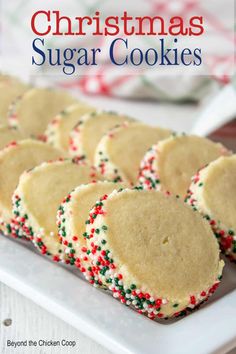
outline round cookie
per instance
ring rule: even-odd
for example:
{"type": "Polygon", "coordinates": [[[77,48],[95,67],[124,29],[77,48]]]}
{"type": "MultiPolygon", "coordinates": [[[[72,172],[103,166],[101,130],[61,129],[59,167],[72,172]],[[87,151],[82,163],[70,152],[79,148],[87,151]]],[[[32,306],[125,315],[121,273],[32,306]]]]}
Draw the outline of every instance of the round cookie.
{"type": "Polygon", "coordinates": [[[9,144],[14,141],[18,141],[23,139],[24,137],[22,133],[18,130],[14,128],[7,126],[0,126],[0,150],[7,146],[9,144]]]}
{"type": "Polygon", "coordinates": [[[100,199],[91,211],[87,222],[86,235],[93,271],[99,278],[102,284],[106,285],[121,302],[152,318],[167,318],[184,314],[187,309],[192,309],[207,299],[216,289],[220,281],[224,264],[219,258],[219,246],[208,223],[188,206],[175,197],[165,195],[157,191],[140,190],[137,186],[135,190],[124,190],[120,192],[115,191],[111,194],[100,199]]]}
{"type": "Polygon", "coordinates": [[[75,188],[67,197],[60,206],[57,215],[57,223],[59,231],[58,232],[62,239],[62,244],[65,252],[68,256],[72,265],[74,264],[83,271],[85,270],[84,265],[88,260],[86,239],[84,238],[85,228],[85,222],[87,219],[90,210],[98,199],[105,194],[110,194],[115,189],[123,188],[123,185],[110,182],[104,182],[100,181],[95,183],[91,183],[86,185],[81,185],[75,188]]]}
{"type": "Polygon", "coordinates": [[[29,87],[25,84],[14,78],[8,76],[2,75],[0,81],[0,98],[1,96],[0,105],[0,125],[6,125],[7,123],[7,118],[8,110],[10,105],[16,98],[24,93],[29,87]]]}
{"type": "Polygon", "coordinates": [[[189,186],[191,182],[191,177],[201,168],[212,161],[223,155],[229,155],[230,153],[222,144],[213,142],[205,138],[196,136],[178,135],[175,134],[153,146],[146,154],[141,164],[139,180],[140,184],[144,186],[145,189],[155,189],[183,197],[185,197],[189,186]]]}
{"type": "Polygon", "coordinates": [[[230,260],[236,262],[236,154],[229,157],[222,157],[212,162],[195,175],[192,179],[192,183],[190,187],[186,201],[201,213],[209,222],[217,238],[224,253],[228,256],[230,260]]]}
{"type": "Polygon", "coordinates": [[[20,237],[22,233],[18,233],[17,225],[13,224],[12,203],[11,201],[12,195],[18,183],[20,175],[25,171],[45,161],[49,160],[58,159],[62,154],[62,152],[45,143],[29,139],[25,140],[22,140],[18,142],[13,142],[4,149],[0,151],[0,229],[6,234],[16,237],[20,237]]]}
{"type": "Polygon", "coordinates": [[[73,160],[69,160],[56,161],[42,164],[29,171],[23,173],[20,178],[18,186],[13,195],[13,211],[16,218],[16,222],[19,222],[22,231],[26,233],[41,252],[43,254],[51,255],[54,261],[64,260],[64,255],[58,234],[56,220],[56,216],[58,208],[63,199],[72,189],[81,184],[90,182],[96,178],[93,167],[83,164],[79,164],[73,160]]]}
{"type": "Polygon", "coordinates": [[[33,88],[26,92],[13,103],[9,111],[9,123],[11,126],[18,127],[26,136],[35,137],[42,137],[49,123],[57,114],[68,106],[76,102],[75,98],[64,92],[46,88],[33,88]]]}
{"type": "Polygon", "coordinates": [[[126,123],[112,130],[105,135],[102,138],[97,146],[95,154],[95,165],[106,179],[116,181],[124,181],[135,185],[137,182],[140,164],[143,157],[149,146],[157,142],[170,136],[171,132],[168,130],[156,127],[152,127],[141,123],[136,122],[134,123],[126,123]]]}
{"type": "Polygon", "coordinates": [[[72,156],[77,156],[82,159],[86,158],[92,163],[94,163],[94,155],[96,147],[100,140],[109,130],[117,125],[119,125],[126,121],[130,121],[132,120],[129,116],[120,115],[115,112],[96,111],[86,115],[82,117],[78,123],[71,132],[70,137],[70,143],[69,150],[72,156]]]}
{"type": "Polygon", "coordinates": [[[79,103],[68,107],[57,115],[49,124],[47,128],[45,133],[46,141],[56,147],[62,149],[67,152],[69,147],[70,132],[78,122],[82,116],[95,110],[96,109],[88,105],[81,103],[79,103]]]}

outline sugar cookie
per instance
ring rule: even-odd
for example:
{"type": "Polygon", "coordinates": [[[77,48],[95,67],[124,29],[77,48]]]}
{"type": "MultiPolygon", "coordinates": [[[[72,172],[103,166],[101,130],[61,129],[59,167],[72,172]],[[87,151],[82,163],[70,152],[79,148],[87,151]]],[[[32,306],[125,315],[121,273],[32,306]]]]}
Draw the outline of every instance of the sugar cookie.
{"type": "Polygon", "coordinates": [[[236,154],[229,157],[222,157],[212,162],[193,177],[186,201],[201,213],[209,222],[220,244],[222,250],[232,261],[236,262],[236,154]]]}
{"type": "Polygon", "coordinates": [[[86,232],[87,244],[90,251],[89,257],[93,265],[93,270],[97,275],[102,283],[113,292],[113,296],[119,299],[123,303],[131,306],[141,313],[147,314],[151,318],[166,318],[183,314],[186,309],[192,309],[208,298],[216,289],[220,281],[224,262],[219,260],[219,246],[208,223],[188,206],[175,197],[165,195],[157,191],[136,190],[130,190],[116,191],[100,200],[91,211],[87,224],[86,232]]]}
{"type": "Polygon", "coordinates": [[[33,88],[26,92],[19,98],[13,103],[9,111],[9,124],[20,129],[25,135],[32,137],[42,137],[49,123],[57,114],[68,106],[76,102],[75,98],[66,93],[62,91],[56,91],[52,89],[42,88],[33,88]]]}
{"type": "Polygon", "coordinates": [[[134,123],[125,123],[121,126],[114,129],[106,134],[100,141],[96,149],[95,156],[95,165],[104,176],[107,179],[115,181],[122,181],[129,182],[133,185],[137,183],[140,164],[143,157],[149,146],[161,140],[166,138],[172,133],[168,130],[156,127],[152,127],[141,123],[136,122],[134,123]]]}

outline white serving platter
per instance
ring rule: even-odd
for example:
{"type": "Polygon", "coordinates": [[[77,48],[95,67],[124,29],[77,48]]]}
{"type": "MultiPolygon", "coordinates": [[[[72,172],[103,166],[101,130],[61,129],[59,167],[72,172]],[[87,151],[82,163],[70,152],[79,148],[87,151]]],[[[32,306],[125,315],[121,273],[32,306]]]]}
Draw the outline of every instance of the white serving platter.
{"type": "Polygon", "coordinates": [[[69,266],[61,266],[52,262],[39,254],[29,242],[13,240],[1,235],[0,240],[0,280],[25,296],[95,340],[115,353],[156,354],[189,354],[224,353],[236,346],[236,272],[235,265],[230,263],[226,259],[226,265],[222,282],[218,290],[206,304],[186,317],[172,322],[164,321],[160,323],[152,321],[123,305],[104,292],[94,288],[83,279],[80,274],[69,266]]]}

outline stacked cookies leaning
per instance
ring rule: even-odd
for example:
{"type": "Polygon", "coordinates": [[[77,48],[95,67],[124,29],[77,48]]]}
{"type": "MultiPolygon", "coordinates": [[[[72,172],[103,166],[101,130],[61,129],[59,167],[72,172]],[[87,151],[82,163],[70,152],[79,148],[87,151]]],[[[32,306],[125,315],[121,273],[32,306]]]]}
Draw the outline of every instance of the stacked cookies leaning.
{"type": "Polygon", "coordinates": [[[220,258],[220,248],[231,261],[236,261],[236,178],[236,157],[222,145],[201,137],[175,133],[169,130],[144,124],[133,118],[113,112],[101,111],[77,100],[66,92],[44,88],[33,88],[10,76],[0,75],[0,229],[5,235],[31,241],[42,254],[57,262],[62,262],[79,269],[87,280],[96,287],[109,290],[112,295],[123,303],[152,319],[178,317],[195,308],[209,298],[216,290],[221,280],[224,263],[220,258]]]}

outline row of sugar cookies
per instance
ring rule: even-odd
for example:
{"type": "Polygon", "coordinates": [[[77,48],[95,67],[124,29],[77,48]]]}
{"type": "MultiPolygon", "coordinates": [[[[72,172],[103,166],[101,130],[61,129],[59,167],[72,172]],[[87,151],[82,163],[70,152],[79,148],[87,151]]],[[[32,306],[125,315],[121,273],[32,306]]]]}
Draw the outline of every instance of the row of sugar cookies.
{"type": "Polygon", "coordinates": [[[191,309],[207,299],[216,289],[221,278],[223,263],[219,258],[219,247],[208,224],[199,214],[192,211],[190,207],[173,197],[154,191],[119,189],[122,185],[116,184],[116,190],[112,192],[115,185],[111,182],[100,182],[92,184],[81,186],[68,195],[58,212],[58,225],[64,249],[70,260],[70,264],[75,264],[93,285],[108,288],[120,301],[153,318],[166,318],[181,315],[187,309],[191,309]],[[99,199],[89,214],[88,221],[84,221],[95,199],[99,199]],[[106,192],[102,199],[97,197],[106,192]]]}
{"type": "MultiPolygon", "coordinates": [[[[43,132],[42,122],[40,122],[40,126],[29,118],[32,116],[37,117],[44,115],[45,121],[43,125],[45,126],[51,114],[51,112],[45,119],[45,115],[42,110],[45,105],[53,106],[61,100],[62,96],[53,91],[42,89],[31,89],[15,102],[11,111],[10,118],[11,123],[19,128],[27,134],[37,136],[43,132]]],[[[93,151],[96,147],[96,143],[108,129],[119,123],[119,124],[129,119],[128,117],[123,117],[111,112],[107,113],[102,112],[93,114],[90,116],[85,117],[82,132],[84,144],[83,149],[88,152],[88,155],[93,155],[93,151]],[[89,136],[89,131],[91,131],[91,120],[92,122],[92,131],[99,132],[99,134],[93,135],[93,147],[86,146],[86,136],[89,136]],[[96,117],[96,121],[97,122],[92,118],[96,117]]],[[[61,113],[61,115],[50,125],[47,131],[50,143],[50,135],[55,144],[61,138],[60,144],[59,142],[57,147],[62,147],[62,143],[70,130],[78,119],[78,116],[82,115],[89,110],[93,111],[92,108],[78,103],[77,105],[70,107],[61,113]],[[62,119],[63,116],[67,116],[69,112],[69,119],[62,119]],[[49,129],[56,126],[60,129],[49,129]]],[[[76,133],[78,133],[78,129],[76,129],[76,133]]]]}
{"type": "MultiPolygon", "coordinates": [[[[80,103],[67,107],[67,106],[76,101],[71,97],[63,93],[47,89],[33,89],[27,91],[15,101],[10,110],[9,121],[11,125],[20,129],[21,133],[27,136],[42,137],[48,142],[57,148],[67,151],[69,144],[71,154],[76,156],[81,159],[85,157],[93,164],[95,150],[102,137],[112,128],[125,122],[132,122],[129,117],[116,114],[112,112],[96,112],[93,107],[80,103]],[[64,109],[53,120],[52,117],[61,109],[64,109]]],[[[132,159],[132,163],[128,169],[131,170],[132,175],[131,177],[129,171],[124,171],[123,176],[123,180],[128,181],[134,184],[137,182],[137,173],[138,167],[141,157],[149,146],[155,142],[170,135],[169,131],[143,126],[134,128],[130,127],[124,133],[122,128],[120,136],[122,135],[121,142],[125,144],[125,149],[129,148],[123,163],[126,170],[127,161],[132,159]],[[129,145],[128,140],[135,136],[136,141],[129,145]],[[128,176],[124,175],[127,172],[128,176]]],[[[112,180],[118,180],[122,178],[117,171],[116,165],[108,164],[106,168],[109,172],[106,177],[112,180]]],[[[95,160],[97,164],[102,166],[101,171],[105,162],[107,162],[105,158],[98,159],[95,154],[95,160]]],[[[118,157],[123,155],[117,153],[118,157]]],[[[109,138],[112,135],[108,134],[109,138]]],[[[119,147],[119,140],[117,144],[119,147]]]]}
{"type": "MultiPolygon", "coordinates": [[[[83,224],[89,209],[98,197],[105,192],[109,194],[116,186],[112,183],[103,183],[101,182],[79,187],[66,198],[64,202],[64,208],[59,209],[60,214],[59,219],[61,221],[60,234],[65,240],[63,246],[69,249],[65,257],[57,236],[56,229],[55,212],[60,201],[67,191],[71,189],[75,185],[87,182],[96,176],[90,175],[90,169],[86,169],[86,165],[75,166],[71,161],[59,161],[61,162],[45,163],[22,175],[17,189],[14,195],[14,214],[16,219],[16,223],[19,222],[25,233],[32,238],[35,244],[42,252],[53,256],[54,260],[65,259],[68,254],[70,264],[71,263],[77,262],[77,266],[84,272],[89,280],[97,285],[103,285],[107,286],[107,280],[104,285],[96,268],[99,264],[93,264],[90,254],[94,254],[94,249],[93,242],[86,247],[83,237],[87,238],[91,231],[97,235],[99,228],[85,231],[83,224]],[[76,179],[74,180],[68,179],[68,174],[76,179]],[[69,214],[65,209],[70,205],[69,214]],[[79,202],[79,207],[75,202],[79,202]],[[88,252],[90,246],[91,252],[88,252]]],[[[168,317],[173,315],[177,315],[187,306],[193,307],[198,303],[202,301],[214,291],[216,284],[205,291],[203,289],[198,297],[192,289],[190,297],[184,298],[183,304],[178,304],[179,298],[177,297],[175,302],[170,304],[168,295],[167,299],[161,296],[149,303],[147,297],[153,298],[147,292],[145,296],[146,302],[142,304],[142,300],[138,301],[134,299],[128,300],[129,296],[129,291],[127,291],[127,304],[133,305],[142,312],[148,312],[149,317],[168,317]],[[151,310],[145,311],[147,304],[151,310]],[[167,306],[166,300],[170,305],[167,306]],[[161,306],[166,305],[160,310],[161,306]],[[186,303],[187,300],[192,302],[186,303]],[[156,309],[157,304],[160,306],[156,309]]],[[[112,264],[111,253],[108,257],[101,251],[104,258],[101,263],[106,267],[112,264]]],[[[160,289],[162,289],[162,283],[159,283],[160,289]]],[[[101,210],[97,215],[102,215],[101,210]]],[[[102,231],[107,230],[103,226],[102,231]]],[[[101,274],[105,271],[103,267],[101,274]]],[[[97,213],[99,206],[96,206],[97,213]]],[[[116,208],[119,212],[121,208],[116,208]]],[[[133,238],[132,233],[129,237],[133,238]]],[[[150,252],[150,258],[153,258],[150,252]]],[[[136,217],[134,222],[137,223],[136,217]]]]}
{"type": "Polygon", "coordinates": [[[119,115],[114,112],[94,111],[90,108],[91,112],[84,115],[83,114],[88,107],[78,104],[68,108],[56,117],[51,123],[46,131],[46,140],[54,146],[62,148],[67,152],[69,146],[69,151],[71,155],[76,157],[81,160],[85,159],[96,166],[106,179],[113,181],[123,181],[132,184],[136,184],[140,162],[145,152],[151,144],[169,136],[172,133],[168,130],[148,126],[144,124],[136,122],[128,116],[119,115]],[[106,157],[106,150],[113,156],[115,161],[108,160],[106,157]],[[110,144],[110,139],[115,135],[115,139],[110,144]]]}
{"type": "Polygon", "coordinates": [[[0,82],[0,92],[2,84],[8,85],[10,88],[4,91],[5,95],[1,102],[4,102],[2,109],[6,119],[8,110],[8,123],[13,127],[18,129],[23,136],[28,137],[35,137],[44,139],[55,147],[68,151],[69,143],[71,141],[70,148],[70,154],[83,157],[85,154],[91,162],[93,158],[93,153],[98,142],[103,135],[110,129],[117,125],[131,119],[126,116],[119,115],[113,112],[96,112],[95,108],[77,101],[71,96],[64,92],[45,88],[30,88],[26,85],[20,84],[17,80],[9,79],[4,76],[0,82]],[[70,137],[70,131],[74,128],[76,138],[70,137]],[[18,89],[19,85],[22,89],[18,89]]]}
{"type": "MultiPolygon", "coordinates": [[[[194,137],[175,137],[175,139],[169,139],[158,144],[167,147],[167,156],[170,155],[170,161],[171,159],[171,150],[176,155],[179,145],[181,153],[181,159],[185,164],[181,164],[176,163],[177,168],[182,172],[178,183],[178,174],[176,179],[177,181],[177,186],[185,183],[186,184],[193,171],[202,164],[207,162],[217,157],[213,154],[225,153],[224,149],[219,145],[214,144],[210,142],[205,139],[194,137]],[[189,161],[194,161],[195,165],[191,167],[191,171],[188,173],[186,173],[186,161],[189,163],[189,161]],[[196,149],[197,145],[202,147],[200,152],[198,148],[196,152],[198,155],[198,161],[196,166],[196,159],[193,153],[196,149]],[[184,155],[183,152],[187,153],[189,157],[188,159],[183,159],[184,155]],[[182,174],[186,180],[186,175],[188,180],[183,181],[182,174]],[[172,150],[168,148],[172,145],[172,150]]],[[[163,186],[164,183],[160,184],[160,178],[157,182],[158,186],[163,186]]],[[[162,155],[166,155],[162,153],[165,153],[165,149],[161,149],[162,155]]],[[[169,163],[169,168],[174,165],[169,163]]],[[[156,171],[152,168],[152,173],[156,171]]],[[[147,169],[144,171],[149,172],[149,170],[147,169]]],[[[153,162],[153,159],[149,160],[153,162]]],[[[151,181],[148,178],[147,181],[151,181]]]]}
{"type": "Polygon", "coordinates": [[[113,181],[123,181],[135,185],[138,181],[138,174],[140,177],[139,182],[148,188],[155,188],[183,196],[187,193],[191,178],[196,172],[200,168],[222,155],[230,153],[220,144],[213,143],[209,140],[200,137],[171,134],[170,131],[136,122],[128,121],[106,132],[112,125],[107,125],[110,120],[109,114],[105,117],[104,113],[92,113],[83,117],[71,134],[71,138],[70,151],[81,158],[86,158],[95,165],[103,176],[107,179],[113,181]],[[140,163],[147,149],[154,143],[159,143],[153,146],[144,158],[141,167],[141,172],[139,173],[140,163]]]}
{"type": "MultiPolygon", "coordinates": [[[[54,260],[63,259],[71,264],[75,262],[91,283],[109,288],[120,300],[152,318],[164,318],[181,315],[186,308],[193,308],[200,303],[206,300],[216,289],[222,272],[223,263],[219,261],[219,251],[207,223],[196,214],[180,203],[157,192],[133,191],[126,190],[122,193],[114,192],[108,197],[108,201],[121,197],[114,209],[107,205],[105,214],[103,209],[107,196],[103,197],[103,201],[97,203],[95,208],[92,212],[86,229],[85,221],[89,211],[95,200],[104,193],[108,194],[122,186],[109,182],[99,182],[78,187],[65,198],[63,205],[59,208],[58,219],[60,234],[64,241],[61,246],[69,251],[64,254],[55,232],[52,236],[51,231],[55,229],[54,213],[58,202],[66,191],[66,187],[56,191],[57,197],[48,196],[48,190],[47,181],[50,176],[51,190],[56,181],[58,175],[65,181],[65,174],[59,172],[66,169],[64,161],[48,164],[44,164],[23,175],[14,196],[15,210],[19,216],[27,221],[27,228],[33,230],[32,237],[36,246],[40,248],[42,253],[51,254],[54,260]],[[138,215],[148,215],[154,210],[159,210],[159,206],[162,213],[166,210],[178,213],[174,227],[181,223],[183,218],[188,218],[187,227],[173,239],[173,232],[167,228],[169,221],[164,219],[162,214],[154,218],[151,223],[146,219],[141,222],[145,231],[145,237],[141,233],[140,227],[137,223],[138,215]],[[166,252],[170,259],[175,259],[171,253],[175,253],[181,243],[181,254],[177,253],[183,262],[176,262],[180,267],[174,277],[166,265],[166,252]],[[146,269],[137,267],[136,258],[140,256],[140,251],[145,258],[146,269]],[[199,248],[199,259],[189,257],[189,245],[192,250],[199,248]],[[185,263],[191,259],[191,270],[185,283],[186,276],[184,272],[185,263]],[[153,277],[150,269],[161,268],[166,278],[158,276],[159,272],[154,272],[153,277]],[[135,213],[131,212],[129,219],[123,217],[130,208],[135,208],[135,213]],[[96,237],[101,237],[101,246],[97,245],[96,237]],[[159,251],[158,262],[152,254],[159,251]],[[119,258],[122,254],[123,264],[119,265],[119,258]],[[147,242],[144,237],[153,239],[152,243],[147,242]],[[107,216],[101,224],[99,217],[107,216]],[[194,223],[196,230],[189,232],[194,223]],[[35,188],[36,184],[39,189],[37,194],[35,188]],[[87,243],[88,234],[92,236],[87,243]],[[137,200],[140,208],[135,207],[137,200]],[[206,267],[208,272],[202,275],[206,267]],[[210,262],[207,256],[211,253],[210,262]],[[200,271],[201,279],[197,278],[200,271]],[[46,221],[52,221],[48,226],[46,221]],[[141,249],[146,249],[144,255],[141,249]],[[156,233],[157,228],[162,231],[156,233]],[[44,207],[50,205],[50,209],[44,207]]],[[[81,182],[77,180],[77,172],[75,172],[76,183],[81,182]]],[[[71,169],[71,164],[67,160],[67,164],[71,169]]]]}
{"type": "Polygon", "coordinates": [[[37,95],[36,94],[36,96],[37,96],[37,95]]]}
{"type": "MultiPolygon", "coordinates": [[[[207,163],[216,159],[220,156],[231,154],[220,144],[216,144],[206,139],[193,136],[178,136],[174,134],[170,138],[160,141],[159,145],[160,149],[159,154],[153,155],[154,147],[151,149],[152,155],[150,159],[150,151],[145,158],[145,165],[141,168],[145,175],[140,173],[140,182],[146,181],[145,187],[149,189],[152,187],[164,191],[172,191],[170,193],[185,196],[188,188],[191,181],[191,177],[196,171],[207,163]],[[157,178],[157,170],[153,167],[157,165],[161,172],[157,178]],[[160,182],[160,174],[162,177],[160,182]]],[[[142,144],[136,144],[139,140],[137,132],[141,132],[139,123],[129,123],[115,129],[103,137],[98,145],[95,156],[95,163],[104,177],[116,181],[122,180],[127,181],[127,178],[117,178],[117,174],[130,168],[131,174],[135,169],[132,164],[135,153],[131,150],[138,146],[142,148],[142,144]],[[116,166],[115,173],[110,169],[111,161],[116,166]],[[129,156],[129,145],[132,141],[131,147],[129,156]],[[104,151],[106,151],[106,157],[104,160],[104,151]],[[128,155],[130,158],[125,160],[128,155]],[[125,138],[125,131],[127,133],[125,138]],[[124,167],[122,169],[122,162],[124,167]]],[[[66,247],[67,252],[71,257],[71,263],[76,262],[80,267],[81,265],[76,257],[76,243],[78,247],[78,242],[68,241],[67,238],[63,241],[66,247]]],[[[61,233],[65,238],[67,233],[62,229],[61,233]]],[[[144,130],[142,137],[147,137],[144,130]]],[[[138,158],[135,165],[138,166],[139,160],[138,158]]],[[[133,175],[135,179],[137,168],[133,175]]],[[[144,126],[147,130],[152,128],[144,126]]],[[[72,195],[79,192],[75,191],[72,195]]],[[[75,236],[76,241],[79,238],[75,236]]],[[[136,157],[141,155],[136,154],[136,157]]]]}
{"type": "MultiPolygon", "coordinates": [[[[193,136],[174,136],[161,142],[160,145],[165,147],[160,151],[165,153],[159,155],[163,158],[163,165],[166,165],[167,171],[172,169],[172,175],[176,175],[177,182],[175,181],[177,188],[177,194],[184,196],[190,183],[191,177],[199,167],[204,166],[209,161],[213,160],[222,155],[226,155],[230,153],[220,144],[216,144],[206,139],[193,136]],[[179,154],[181,157],[181,164],[178,158],[179,154]],[[178,168],[179,173],[174,172],[178,168]]],[[[231,244],[235,253],[235,243],[233,237],[235,231],[231,230],[223,233],[228,237],[227,242],[231,244]]],[[[69,240],[69,247],[66,248],[69,254],[72,248],[72,261],[76,259],[76,252],[73,254],[76,248],[71,240],[69,240]]],[[[166,183],[160,184],[160,180],[156,184],[161,187],[166,191],[171,188],[165,187],[173,181],[170,177],[163,181],[166,183]]],[[[85,190],[80,188],[71,194],[73,195],[83,193],[85,190]]],[[[68,205],[62,208],[67,210],[73,201],[73,197],[68,205]]],[[[67,233],[65,230],[61,230],[62,234],[66,237],[67,233]]],[[[66,246],[68,246],[67,237],[64,242],[66,246]]],[[[153,168],[153,172],[151,171],[153,174],[157,171],[153,168]]],[[[169,173],[165,174],[163,169],[163,176],[169,173]]],[[[148,184],[148,189],[150,188],[150,184],[148,184]]],[[[173,195],[175,192],[173,189],[172,191],[173,195]]],[[[154,161],[152,157],[150,161],[154,161]]],[[[149,168],[147,172],[150,172],[149,168]]],[[[94,189],[97,186],[93,186],[94,189]]]]}
{"type": "MultiPolygon", "coordinates": [[[[21,227],[25,225],[25,230],[31,230],[30,234],[36,246],[40,248],[42,253],[51,254],[54,260],[63,259],[71,264],[75,262],[91,283],[109,288],[120,300],[153,318],[172,317],[183,313],[186,308],[193,308],[200,303],[206,300],[216,289],[220,279],[223,265],[219,260],[219,252],[213,235],[206,223],[199,215],[183,204],[171,197],[167,197],[158,192],[152,191],[132,191],[141,194],[134,195],[128,190],[124,191],[121,199],[115,207],[110,210],[108,204],[104,210],[105,201],[113,199],[116,192],[97,203],[90,215],[86,230],[84,223],[88,210],[97,198],[104,192],[109,194],[115,187],[115,183],[101,182],[78,187],[68,195],[59,211],[58,218],[59,232],[64,240],[62,247],[69,251],[64,255],[55,231],[55,211],[66,190],[72,187],[65,174],[66,166],[64,161],[39,166],[29,172],[22,175],[19,185],[14,195],[14,214],[22,220],[21,227]],[[177,233],[170,229],[170,219],[175,220],[173,227],[178,229],[183,220],[188,220],[181,228],[181,232],[177,233]],[[140,256],[141,251],[143,258],[141,264],[146,264],[146,269],[140,268],[135,268],[136,258],[140,256]],[[151,269],[162,269],[163,278],[158,276],[159,272],[155,272],[153,278],[151,269]],[[169,266],[171,260],[175,259],[175,273],[169,266]],[[182,280],[186,278],[186,262],[190,262],[186,283],[182,280]],[[189,258],[189,247],[194,254],[189,258]],[[64,186],[54,190],[55,185],[60,186],[64,186]],[[154,257],[153,253],[158,253],[158,257],[154,257]],[[176,262],[179,256],[182,262],[176,262]],[[179,268],[176,275],[176,263],[179,268]],[[196,248],[198,257],[194,256],[196,248]],[[153,210],[157,211],[152,218],[153,210]],[[123,258],[121,265],[119,257],[123,258]],[[167,254],[170,259],[166,262],[167,254]],[[100,222],[100,217],[105,219],[100,222]]],[[[77,172],[75,172],[76,185],[87,181],[83,180],[77,179],[77,172]]],[[[71,163],[67,161],[71,176],[71,163]]]]}
{"type": "Polygon", "coordinates": [[[0,152],[0,174],[1,196],[0,200],[1,228],[5,234],[17,237],[23,237],[30,238],[42,252],[53,256],[55,260],[61,257],[60,246],[58,242],[56,228],[56,211],[63,197],[73,188],[83,183],[87,183],[97,178],[95,169],[87,165],[83,162],[78,165],[77,160],[69,160],[46,163],[43,161],[54,160],[59,158],[63,155],[61,151],[56,149],[45,143],[34,140],[27,139],[18,142],[14,142],[0,152]],[[17,189],[14,194],[13,199],[14,208],[12,215],[11,208],[11,197],[20,177],[20,179],[17,189]],[[39,197],[39,201],[35,200],[39,197]],[[44,207],[48,205],[48,209],[44,207]]]}

